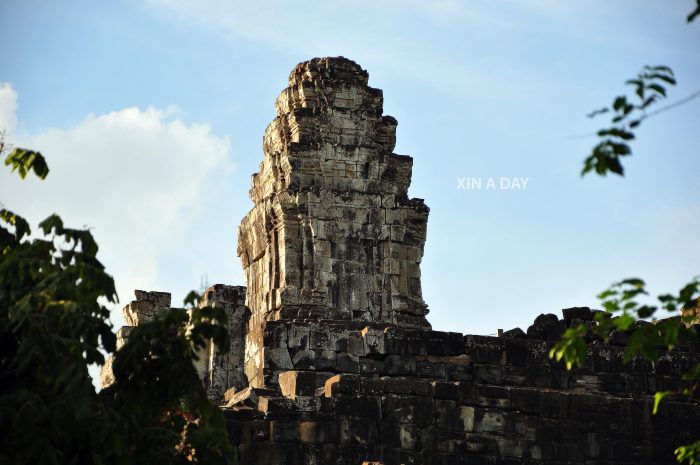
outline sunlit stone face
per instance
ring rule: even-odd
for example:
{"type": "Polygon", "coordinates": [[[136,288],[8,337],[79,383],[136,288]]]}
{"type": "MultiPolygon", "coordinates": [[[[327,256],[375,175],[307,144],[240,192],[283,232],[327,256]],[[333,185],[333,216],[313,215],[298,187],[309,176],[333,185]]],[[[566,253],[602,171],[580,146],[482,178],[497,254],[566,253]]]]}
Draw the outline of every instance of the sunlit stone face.
{"type": "Polygon", "coordinates": [[[404,326],[427,327],[427,307],[422,299],[419,264],[422,258],[429,210],[420,199],[408,199],[407,192],[411,180],[412,158],[393,153],[397,122],[392,116],[384,116],[382,91],[367,86],[368,74],[354,62],[343,58],[323,58],[301,63],[290,73],[289,84],[276,101],[277,116],[268,127],[263,138],[264,159],[253,178],[250,196],[255,205],[240,224],[238,249],[247,279],[247,305],[251,308],[254,327],[268,320],[298,318],[347,319],[392,323],[404,326]]]}

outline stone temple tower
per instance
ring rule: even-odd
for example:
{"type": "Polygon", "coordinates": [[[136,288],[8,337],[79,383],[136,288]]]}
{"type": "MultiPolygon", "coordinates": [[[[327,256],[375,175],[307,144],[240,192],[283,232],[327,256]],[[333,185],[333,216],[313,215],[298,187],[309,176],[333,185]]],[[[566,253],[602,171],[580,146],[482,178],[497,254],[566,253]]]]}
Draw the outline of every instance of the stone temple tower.
{"type": "Polygon", "coordinates": [[[315,59],[298,64],[290,74],[288,87],[282,91],[276,102],[276,117],[266,130],[263,141],[264,158],[259,172],[253,175],[250,196],[255,205],[239,225],[238,252],[246,274],[248,307],[252,310],[251,327],[260,327],[265,321],[307,318],[329,320],[351,320],[393,324],[404,327],[430,328],[425,316],[428,311],[421,294],[420,272],[429,210],[422,199],[409,199],[407,195],[412,173],[412,157],[394,154],[397,120],[383,114],[383,91],[368,86],[368,73],[353,61],[339,57],[315,59]]]}

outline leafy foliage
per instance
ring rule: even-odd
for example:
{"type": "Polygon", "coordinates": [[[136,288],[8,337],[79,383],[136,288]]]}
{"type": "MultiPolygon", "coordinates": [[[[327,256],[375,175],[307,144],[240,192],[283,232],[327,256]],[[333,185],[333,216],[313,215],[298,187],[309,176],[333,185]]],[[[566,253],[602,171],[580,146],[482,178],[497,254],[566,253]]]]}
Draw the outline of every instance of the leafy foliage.
{"type": "Polygon", "coordinates": [[[40,179],[44,179],[48,174],[49,170],[44,158],[39,152],[20,148],[16,148],[5,158],[5,165],[10,165],[13,173],[16,169],[23,180],[32,169],[40,179]]]}
{"type": "Polygon", "coordinates": [[[563,359],[569,371],[575,366],[583,365],[586,355],[586,346],[584,338],[588,329],[584,326],[580,325],[575,327],[569,328],[564,332],[561,339],[554,348],[549,351],[550,358],[554,358],[558,362],[563,359]]]}
{"type": "Polygon", "coordinates": [[[700,465],[700,440],[699,440],[689,445],[678,447],[675,451],[677,461],[681,463],[687,461],[691,465],[700,465]]]}
{"type": "Polygon", "coordinates": [[[192,289],[185,297],[183,302],[185,306],[192,307],[196,307],[199,303],[201,299],[201,295],[192,289]]]}
{"type": "Polygon", "coordinates": [[[121,444],[128,444],[129,448],[124,451],[129,458],[128,462],[148,464],[156,461],[175,464],[191,461],[202,463],[226,463],[227,457],[232,457],[232,449],[228,442],[223,415],[219,408],[210,402],[193,365],[196,350],[205,346],[210,339],[225,347],[229,343],[224,325],[226,315],[220,307],[193,308],[190,313],[184,310],[174,309],[155,319],[135,327],[129,335],[127,343],[116,354],[113,366],[116,383],[100,392],[100,398],[113,410],[121,413],[123,420],[115,434],[121,444]]]}
{"type": "MultiPolygon", "coordinates": [[[[591,118],[604,114],[613,113],[611,120],[612,126],[602,129],[597,132],[600,142],[594,146],[591,152],[585,160],[581,175],[584,176],[592,171],[601,176],[606,176],[608,171],[624,177],[624,169],[621,162],[621,158],[633,154],[628,143],[635,138],[634,130],[652,113],[646,113],[649,108],[667,96],[667,87],[675,85],[677,81],[671,68],[663,65],[657,66],[647,66],[633,79],[627,80],[626,84],[634,87],[635,91],[632,98],[624,95],[618,96],[614,99],[610,107],[604,107],[586,115],[591,118]]],[[[686,17],[689,24],[700,15],[700,0],[696,0],[695,9],[686,17]]],[[[697,93],[684,100],[687,101],[696,97],[697,93]]]]}
{"type": "MultiPolygon", "coordinates": [[[[66,228],[58,215],[52,215],[39,225],[42,234],[34,237],[27,221],[9,210],[0,209],[0,428],[3,432],[3,446],[0,450],[0,463],[29,464],[134,464],[229,463],[233,456],[221,411],[210,403],[193,365],[196,350],[211,340],[224,347],[228,343],[223,310],[213,307],[168,312],[134,329],[124,347],[116,352],[113,366],[117,383],[97,393],[88,372],[88,364],[105,364],[104,353],[115,352],[116,342],[105,304],[117,302],[114,282],[97,258],[98,246],[89,230],[66,228]]],[[[48,174],[48,167],[41,153],[15,148],[5,161],[24,178],[31,170],[42,179],[48,174]]]]}
{"type": "MultiPolygon", "coordinates": [[[[679,290],[678,294],[664,294],[657,297],[659,305],[648,305],[638,303],[637,299],[647,294],[644,281],[638,278],[630,278],[616,283],[598,295],[604,310],[594,316],[595,324],[589,326],[581,324],[566,330],[561,339],[550,349],[549,356],[559,361],[564,360],[568,369],[582,365],[585,360],[587,353],[585,337],[593,337],[608,341],[612,331],[621,331],[630,334],[629,342],[626,346],[624,360],[627,364],[634,356],[640,356],[655,362],[659,356],[658,350],[662,348],[666,351],[672,351],[679,343],[696,341],[699,334],[689,325],[695,321],[700,310],[700,281],[696,277],[679,290]],[[665,311],[673,315],[650,323],[642,319],[654,316],[659,311],[665,311]]],[[[663,399],[671,395],[693,396],[700,392],[700,364],[697,364],[688,372],[683,375],[683,380],[695,383],[678,391],[661,391],[655,393],[653,413],[656,414],[663,399]]],[[[700,440],[692,445],[679,447],[676,452],[678,460],[700,463],[700,440]]]]}
{"type": "MultiPolygon", "coordinates": [[[[598,296],[606,312],[595,314],[595,324],[591,326],[579,325],[566,331],[559,342],[550,351],[549,356],[559,361],[564,360],[568,369],[582,364],[586,356],[585,336],[597,337],[608,340],[611,330],[624,331],[631,335],[625,354],[625,363],[637,354],[655,361],[658,357],[658,349],[672,350],[678,342],[697,338],[698,334],[688,328],[689,323],[696,322],[700,312],[700,299],[697,295],[700,284],[697,277],[682,288],[677,295],[666,294],[658,296],[659,306],[642,305],[636,302],[637,297],[647,294],[644,281],[635,277],[616,283],[598,296]],[[643,319],[652,317],[661,308],[675,315],[671,317],[658,320],[651,324],[643,319]]],[[[635,138],[633,131],[649,116],[682,104],[698,96],[698,92],[680,101],[650,113],[645,112],[652,105],[667,96],[667,85],[676,85],[676,80],[673,71],[667,66],[645,66],[635,79],[629,80],[625,83],[634,87],[637,102],[630,101],[627,96],[619,96],[614,99],[612,105],[592,112],[587,116],[592,117],[612,112],[611,127],[597,131],[601,141],[593,147],[591,154],[584,161],[582,177],[592,171],[603,177],[609,172],[624,176],[624,171],[620,159],[632,153],[627,142],[635,138]]],[[[653,413],[656,414],[663,399],[673,394],[696,395],[700,392],[700,363],[683,375],[683,380],[696,383],[677,392],[667,391],[655,392],[653,413]]],[[[700,465],[700,440],[692,444],[678,447],[675,452],[678,463],[687,462],[691,465],[700,465]]],[[[688,24],[700,16],[700,0],[695,0],[695,8],[687,17],[688,24]]]]}
{"type": "Polygon", "coordinates": [[[628,142],[634,139],[636,135],[631,131],[638,127],[647,116],[646,110],[652,105],[666,97],[667,91],[665,86],[677,84],[672,70],[666,66],[645,66],[635,79],[629,80],[625,83],[634,87],[637,101],[628,100],[628,96],[622,95],[615,98],[610,106],[592,112],[587,116],[592,117],[612,112],[611,127],[599,130],[597,136],[601,139],[599,143],[593,147],[591,154],[584,160],[583,177],[593,170],[599,175],[604,176],[609,172],[623,176],[624,169],[621,163],[621,157],[629,156],[632,152],[628,142]]]}
{"type": "MultiPolygon", "coordinates": [[[[644,281],[638,278],[631,278],[615,283],[597,296],[601,301],[604,312],[597,313],[594,317],[596,324],[591,326],[579,325],[568,330],[563,334],[562,338],[550,351],[550,357],[559,360],[566,360],[568,369],[582,364],[586,357],[586,349],[584,337],[591,336],[607,341],[612,330],[630,333],[630,340],[626,347],[624,361],[629,362],[634,356],[642,356],[650,360],[655,360],[659,357],[658,348],[662,347],[667,351],[673,350],[677,344],[697,340],[697,333],[688,325],[695,320],[699,303],[697,294],[700,287],[700,282],[697,277],[692,280],[679,291],[678,295],[666,294],[658,296],[659,306],[644,305],[637,302],[638,296],[647,295],[644,281]],[[662,309],[675,314],[673,316],[657,320],[651,323],[642,319],[652,317],[657,311],[662,309]]],[[[691,373],[694,380],[700,378],[700,367],[696,367],[691,373]]]]}

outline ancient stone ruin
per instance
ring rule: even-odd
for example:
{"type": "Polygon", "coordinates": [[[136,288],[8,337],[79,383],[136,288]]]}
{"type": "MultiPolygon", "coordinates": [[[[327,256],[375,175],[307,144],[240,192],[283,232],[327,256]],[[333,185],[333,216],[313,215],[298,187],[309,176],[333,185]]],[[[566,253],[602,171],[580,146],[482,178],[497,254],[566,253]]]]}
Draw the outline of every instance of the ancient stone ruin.
{"type": "MultiPolygon", "coordinates": [[[[699,345],[680,347],[653,364],[640,358],[623,365],[626,333],[615,334],[608,342],[589,340],[587,364],[571,372],[548,358],[548,350],[566,328],[580,323],[595,324],[590,308],[564,309],[563,320],[552,314],[540,315],[526,332],[516,329],[491,337],[430,330],[420,284],[420,269],[429,211],[421,199],[407,198],[413,159],[393,153],[397,120],[382,114],[382,91],[368,86],[368,73],[355,63],[343,58],[313,59],[296,66],[276,103],[277,116],[265,131],[260,172],[254,175],[250,195],[255,205],[239,225],[238,248],[248,287],[216,285],[205,291],[201,305],[217,304],[226,310],[232,343],[227,353],[210,346],[201,352],[197,369],[213,400],[222,405],[240,464],[639,464],[674,463],[673,448],[700,437],[700,403],[679,399],[664,402],[658,415],[652,415],[653,392],[681,388],[680,375],[700,360],[699,345]]],[[[170,294],[136,291],[136,300],[124,308],[127,325],[117,335],[121,346],[130,328],[170,308],[170,294]]],[[[109,361],[102,372],[102,384],[113,383],[109,361]]]]}

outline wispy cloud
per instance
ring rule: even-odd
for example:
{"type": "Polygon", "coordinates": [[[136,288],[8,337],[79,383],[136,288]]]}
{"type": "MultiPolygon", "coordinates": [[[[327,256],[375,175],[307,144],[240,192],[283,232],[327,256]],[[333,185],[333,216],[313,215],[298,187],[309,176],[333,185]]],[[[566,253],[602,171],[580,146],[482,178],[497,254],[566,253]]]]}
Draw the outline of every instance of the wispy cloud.
{"type": "MultiPolygon", "coordinates": [[[[161,15],[165,12],[178,20],[214,31],[229,41],[248,40],[302,59],[318,56],[342,55],[356,60],[375,73],[379,70],[410,78],[442,91],[466,98],[490,93],[494,95],[515,94],[526,89],[532,89],[542,82],[541,77],[529,79],[528,73],[521,73],[519,80],[513,80],[504,65],[515,52],[505,45],[503,34],[517,26],[517,12],[493,7],[490,2],[480,1],[471,3],[443,0],[434,2],[386,0],[356,2],[352,4],[306,1],[303,5],[279,0],[260,2],[205,0],[195,3],[178,0],[146,0],[150,7],[161,15]]],[[[520,67],[514,61],[510,70],[520,67]]]]}
{"type": "Polygon", "coordinates": [[[16,112],[17,110],[17,93],[9,83],[2,83],[0,86],[0,132],[5,131],[10,132],[14,131],[17,124],[16,112]]]}
{"type": "MultiPolygon", "coordinates": [[[[62,216],[66,224],[76,227],[87,226],[92,230],[100,247],[99,256],[115,279],[122,302],[130,300],[134,288],[159,288],[159,258],[177,243],[178,234],[195,220],[184,215],[186,208],[198,202],[212,177],[233,167],[229,161],[230,145],[228,138],[215,135],[207,124],[188,124],[179,119],[175,108],[163,109],[133,107],[98,115],[89,115],[71,127],[52,129],[40,133],[23,135],[9,140],[19,146],[27,146],[40,151],[46,156],[51,172],[44,182],[31,179],[20,181],[5,170],[0,173],[0,198],[7,207],[30,218],[34,223],[55,212],[62,216]]],[[[0,116],[6,121],[16,121],[16,99],[2,97],[7,86],[0,89],[0,116]]],[[[116,325],[122,324],[120,312],[113,315],[116,325]]]]}

